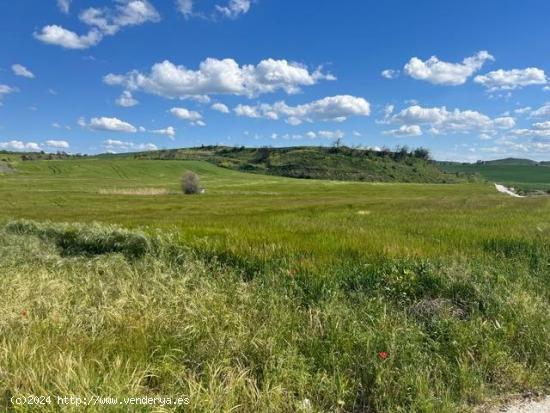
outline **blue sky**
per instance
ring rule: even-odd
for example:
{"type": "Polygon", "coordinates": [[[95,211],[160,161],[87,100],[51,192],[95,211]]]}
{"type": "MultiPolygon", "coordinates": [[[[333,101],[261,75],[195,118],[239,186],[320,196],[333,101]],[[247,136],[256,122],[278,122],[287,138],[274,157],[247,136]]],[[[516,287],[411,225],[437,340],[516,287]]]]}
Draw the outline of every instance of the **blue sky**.
{"type": "Polygon", "coordinates": [[[437,159],[469,161],[514,156],[550,160],[550,54],[549,2],[545,0],[466,0],[459,2],[391,0],[380,1],[196,0],[20,0],[0,3],[0,26],[4,37],[0,45],[0,149],[39,150],[89,153],[116,152],[213,144],[257,146],[329,145],[340,136],[345,144],[377,148],[401,145],[429,147],[437,159]]]}

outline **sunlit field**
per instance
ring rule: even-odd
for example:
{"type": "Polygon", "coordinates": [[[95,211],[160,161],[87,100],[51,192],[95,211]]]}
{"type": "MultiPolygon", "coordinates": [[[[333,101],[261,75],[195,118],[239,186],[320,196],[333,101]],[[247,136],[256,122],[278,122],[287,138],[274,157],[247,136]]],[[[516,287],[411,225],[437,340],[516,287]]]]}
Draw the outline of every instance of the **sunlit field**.
{"type": "MultiPolygon", "coordinates": [[[[543,197],[517,199],[497,193],[492,185],[483,183],[441,184],[385,184],[304,180],[235,172],[197,161],[140,161],[127,158],[16,162],[16,173],[0,175],[0,327],[0,405],[21,412],[28,408],[9,404],[12,394],[62,394],[126,396],[188,396],[189,405],[159,407],[158,411],[329,412],[468,412],[481,404],[509,394],[547,389],[550,385],[550,199],[543,197]],[[205,195],[182,196],[178,181],[185,170],[197,172],[206,191],[205,195]]],[[[127,411],[128,406],[109,406],[110,411],[127,411]]],[[[106,406],[87,406],[90,411],[106,411],[106,406]]]]}

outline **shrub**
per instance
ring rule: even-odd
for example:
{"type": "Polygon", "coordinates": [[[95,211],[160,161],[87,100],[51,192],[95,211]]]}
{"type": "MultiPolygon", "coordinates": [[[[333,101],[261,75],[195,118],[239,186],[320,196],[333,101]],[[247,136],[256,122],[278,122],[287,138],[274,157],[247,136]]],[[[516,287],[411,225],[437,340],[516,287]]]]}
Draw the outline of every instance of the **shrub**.
{"type": "Polygon", "coordinates": [[[186,171],[183,176],[181,182],[183,194],[198,194],[202,192],[202,189],[198,175],[190,171],[186,171]]]}

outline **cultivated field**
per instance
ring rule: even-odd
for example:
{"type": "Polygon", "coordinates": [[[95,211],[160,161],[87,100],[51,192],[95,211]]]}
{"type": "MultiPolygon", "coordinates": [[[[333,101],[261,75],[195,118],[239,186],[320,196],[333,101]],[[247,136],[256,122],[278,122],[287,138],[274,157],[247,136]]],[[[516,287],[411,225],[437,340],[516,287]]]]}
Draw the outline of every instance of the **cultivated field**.
{"type": "Polygon", "coordinates": [[[477,173],[484,178],[493,182],[505,185],[527,193],[537,191],[550,192],[550,167],[548,164],[534,165],[524,165],[514,164],[510,165],[504,164],[471,164],[467,165],[459,164],[443,164],[442,169],[448,172],[454,173],[459,172],[469,174],[477,173]]]}
{"type": "MultiPolygon", "coordinates": [[[[154,411],[331,412],[467,412],[484,401],[523,391],[548,391],[550,384],[550,200],[545,197],[517,199],[497,193],[490,184],[381,184],[302,180],[229,171],[204,162],[119,159],[17,162],[14,173],[0,175],[0,371],[0,408],[8,405],[12,394],[71,394],[83,396],[189,396],[189,406],[163,406],[154,411]],[[179,178],[186,169],[200,174],[206,193],[197,197],[179,195],[179,178]]],[[[128,406],[88,406],[88,411],[128,411],[128,406]]]]}

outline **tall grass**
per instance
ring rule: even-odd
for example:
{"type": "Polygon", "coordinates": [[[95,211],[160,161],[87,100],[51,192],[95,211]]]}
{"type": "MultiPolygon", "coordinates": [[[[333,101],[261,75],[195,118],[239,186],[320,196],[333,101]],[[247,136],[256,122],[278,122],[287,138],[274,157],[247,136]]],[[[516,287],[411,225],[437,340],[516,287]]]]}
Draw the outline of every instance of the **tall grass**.
{"type": "MultiPolygon", "coordinates": [[[[345,255],[323,267],[308,264],[307,257],[282,258],[278,248],[258,254],[218,254],[215,250],[183,245],[181,234],[148,235],[111,226],[43,224],[17,220],[0,230],[0,339],[0,407],[27,412],[32,408],[10,405],[11,395],[48,394],[88,396],[188,396],[190,404],[184,408],[158,407],[156,411],[239,412],[468,412],[479,402],[501,394],[550,387],[550,307],[547,247],[489,242],[486,251],[472,257],[409,257],[345,255]]],[[[88,407],[87,411],[128,411],[123,408],[88,407]]],[[[40,411],[59,411],[54,404],[40,411]]]]}

